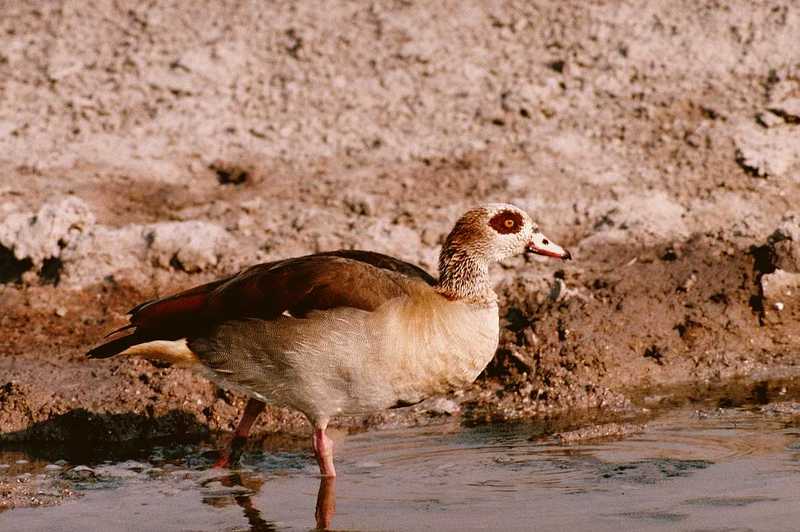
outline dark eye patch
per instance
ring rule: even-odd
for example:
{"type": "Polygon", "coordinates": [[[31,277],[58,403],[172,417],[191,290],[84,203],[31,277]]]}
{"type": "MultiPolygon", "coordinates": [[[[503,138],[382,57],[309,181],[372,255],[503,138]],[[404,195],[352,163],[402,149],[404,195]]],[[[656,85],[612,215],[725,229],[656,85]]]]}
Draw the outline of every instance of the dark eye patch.
{"type": "Polygon", "coordinates": [[[523,223],[523,218],[521,214],[513,211],[506,210],[500,212],[492,217],[489,221],[489,225],[496,231],[501,234],[510,234],[517,233],[522,229],[523,223]]]}

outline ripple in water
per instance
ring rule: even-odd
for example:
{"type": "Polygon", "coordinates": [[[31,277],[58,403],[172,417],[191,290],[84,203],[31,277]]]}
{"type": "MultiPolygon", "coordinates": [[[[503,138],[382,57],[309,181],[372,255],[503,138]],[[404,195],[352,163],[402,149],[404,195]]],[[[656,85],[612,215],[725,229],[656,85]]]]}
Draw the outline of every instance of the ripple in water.
{"type": "Polygon", "coordinates": [[[209,469],[211,461],[203,444],[152,448],[134,458],[88,464],[38,460],[19,451],[0,454],[0,478],[14,479],[26,474],[28,482],[63,482],[82,495],[78,500],[48,509],[22,509],[0,513],[0,530],[44,530],[57,521],[62,530],[108,529],[209,530],[307,530],[315,524],[357,530],[477,530],[488,529],[521,530],[544,529],[641,530],[753,528],[781,530],[800,517],[800,446],[799,429],[782,417],[743,409],[727,409],[703,416],[691,411],[675,411],[651,423],[643,433],[622,440],[566,445],[528,441],[538,428],[524,425],[462,429],[455,425],[357,434],[338,443],[339,479],[320,482],[312,457],[306,449],[248,453],[237,471],[209,469]]]}

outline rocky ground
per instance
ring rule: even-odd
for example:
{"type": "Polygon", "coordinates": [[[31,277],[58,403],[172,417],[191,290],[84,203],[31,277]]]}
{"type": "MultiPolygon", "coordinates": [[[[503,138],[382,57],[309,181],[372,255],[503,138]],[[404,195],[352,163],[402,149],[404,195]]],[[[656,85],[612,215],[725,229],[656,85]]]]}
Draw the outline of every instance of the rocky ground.
{"type": "MultiPolygon", "coordinates": [[[[76,445],[232,430],[244,400],[184,371],[135,360],[86,361],[82,353],[125,320],[124,313],[137,302],[206,281],[258,261],[339,248],[370,249],[402,257],[435,272],[438,249],[455,218],[468,206],[489,201],[512,202],[528,210],[551,238],[573,251],[572,263],[516,258],[493,269],[501,302],[502,334],[497,357],[472,390],[413,410],[340,422],[345,429],[391,423],[419,423],[459,409],[466,420],[527,419],[567,408],[601,413],[627,408],[645,393],[689,383],[722,384],[731,379],[791,379],[800,372],[800,52],[800,13],[787,2],[557,2],[193,2],[64,2],[0,0],[0,219],[0,439],[7,442],[60,441],[76,445]]],[[[275,408],[263,416],[255,432],[307,430],[298,414],[275,408]]]]}

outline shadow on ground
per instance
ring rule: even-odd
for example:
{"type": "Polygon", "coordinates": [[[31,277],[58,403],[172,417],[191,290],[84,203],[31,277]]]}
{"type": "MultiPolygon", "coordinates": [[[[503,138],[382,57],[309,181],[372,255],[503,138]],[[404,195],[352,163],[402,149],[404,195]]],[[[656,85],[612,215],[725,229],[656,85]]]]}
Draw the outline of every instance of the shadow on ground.
{"type": "Polygon", "coordinates": [[[47,460],[62,459],[75,463],[91,463],[106,460],[135,459],[139,454],[146,455],[154,445],[162,443],[172,446],[185,443],[196,443],[209,437],[209,431],[206,425],[200,423],[193,414],[179,410],[172,410],[164,415],[156,417],[145,414],[131,413],[97,413],[82,408],[78,408],[31,425],[23,430],[0,434],[0,450],[21,450],[33,457],[47,460]]]}

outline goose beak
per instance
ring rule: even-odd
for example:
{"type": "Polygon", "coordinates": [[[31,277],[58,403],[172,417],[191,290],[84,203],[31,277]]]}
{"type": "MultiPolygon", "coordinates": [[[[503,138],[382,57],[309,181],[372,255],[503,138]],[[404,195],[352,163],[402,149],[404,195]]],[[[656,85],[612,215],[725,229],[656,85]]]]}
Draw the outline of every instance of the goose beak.
{"type": "Polygon", "coordinates": [[[569,251],[554,243],[541,233],[537,232],[533,234],[531,239],[526,246],[526,252],[537,254],[550,257],[559,258],[563,260],[571,260],[572,257],[569,251]]]}

